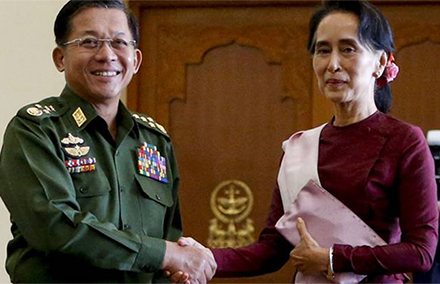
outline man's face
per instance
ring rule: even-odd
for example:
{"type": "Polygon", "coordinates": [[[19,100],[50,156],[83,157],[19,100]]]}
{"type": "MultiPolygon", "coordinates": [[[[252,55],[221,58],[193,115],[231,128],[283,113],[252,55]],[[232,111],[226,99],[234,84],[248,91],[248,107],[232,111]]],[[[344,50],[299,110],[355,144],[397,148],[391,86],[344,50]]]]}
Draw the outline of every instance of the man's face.
{"type": "MultiPolygon", "coordinates": [[[[119,100],[121,92],[129,83],[133,75],[138,71],[142,57],[140,50],[131,45],[123,49],[112,48],[108,42],[102,42],[102,46],[92,49],[88,49],[77,44],[72,44],[62,47],[56,47],[53,53],[54,62],[60,72],[64,71],[67,84],[75,93],[93,104],[105,104],[115,100],[119,100]]],[[[71,24],[72,29],[68,37],[67,41],[71,41],[77,39],[87,39],[91,38],[100,39],[113,39],[124,40],[128,42],[132,40],[132,36],[130,31],[125,13],[119,9],[89,8],[82,11],[73,17],[71,24]]]]}

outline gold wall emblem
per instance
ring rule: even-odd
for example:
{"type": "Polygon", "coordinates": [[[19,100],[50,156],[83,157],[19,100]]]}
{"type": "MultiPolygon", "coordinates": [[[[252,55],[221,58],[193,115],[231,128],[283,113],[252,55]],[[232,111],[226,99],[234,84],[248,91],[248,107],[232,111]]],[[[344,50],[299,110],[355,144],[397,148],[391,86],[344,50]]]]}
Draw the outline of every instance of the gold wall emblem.
{"type": "Polygon", "coordinates": [[[238,247],[247,245],[254,242],[254,230],[253,221],[248,217],[253,207],[253,195],[251,190],[244,182],[236,180],[229,180],[221,183],[215,188],[211,195],[210,205],[215,217],[210,222],[209,231],[208,246],[216,248],[227,247],[238,247]]]}

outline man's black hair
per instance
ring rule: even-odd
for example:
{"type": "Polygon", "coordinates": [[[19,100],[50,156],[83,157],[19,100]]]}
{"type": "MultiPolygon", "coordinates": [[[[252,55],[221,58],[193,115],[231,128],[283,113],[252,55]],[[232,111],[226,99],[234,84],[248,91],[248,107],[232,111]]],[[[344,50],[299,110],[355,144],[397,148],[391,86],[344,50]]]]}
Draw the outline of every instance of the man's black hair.
{"type": "Polygon", "coordinates": [[[71,24],[73,17],[81,11],[88,8],[95,8],[118,9],[125,12],[132,37],[136,42],[137,46],[139,42],[139,25],[137,21],[131,12],[124,4],[121,0],[71,0],[65,4],[60,11],[57,16],[54,27],[55,40],[58,46],[62,46],[67,40],[72,28],[71,24]]]}

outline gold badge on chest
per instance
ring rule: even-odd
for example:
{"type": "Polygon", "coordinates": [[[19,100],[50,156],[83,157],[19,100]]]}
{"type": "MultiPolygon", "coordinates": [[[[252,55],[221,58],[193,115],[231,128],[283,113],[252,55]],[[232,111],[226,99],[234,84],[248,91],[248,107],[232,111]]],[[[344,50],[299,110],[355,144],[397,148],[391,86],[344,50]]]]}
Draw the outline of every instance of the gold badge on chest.
{"type": "Polygon", "coordinates": [[[82,157],[88,154],[90,150],[89,146],[82,145],[84,144],[84,140],[82,138],[73,136],[70,132],[67,137],[61,140],[62,145],[63,143],[63,148],[68,155],[74,157],[82,157]]]}
{"type": "Polygon", "coordinates": [[[96,158],[92,157],[85,157],[90,151],[90,146],[84,145],[84,139],[74,136],[70,133],[68,133],[68,136],[62,139],[61,142],[63,149],[69,157],[67,157],[65,161],[65,165],[70,174],[78,174],[83,173],[92,172],[96,170],[96,158]]]}

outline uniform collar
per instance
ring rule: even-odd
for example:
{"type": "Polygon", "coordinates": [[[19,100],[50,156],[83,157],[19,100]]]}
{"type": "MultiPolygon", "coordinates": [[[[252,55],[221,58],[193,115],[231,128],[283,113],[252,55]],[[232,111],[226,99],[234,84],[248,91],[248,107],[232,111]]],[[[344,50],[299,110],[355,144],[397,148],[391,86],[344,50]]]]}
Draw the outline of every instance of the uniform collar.
{"type": "Polygon", "coordinates": [[[131,130],[135,133],[136,137],[139,137],[139,128],[137,124],[135,122],[130,111],[127,108],[122,102],[119,103],[118,112],[118,118],[120,125],[129,131],[131,130]]]}
{"type": "MultiPolygon", "coordinates": [[[[96,111],[94,107],[87,101],[82,98],[76,94],[66,85],[64,89],[61,94],[61,97],[66,101],[69,106],[69,109],[67,113],[69,119],[74,126],[78,128],[78,132],[82,130],[92,121],[99,116],[96,111]]],[[[132,116],[130,112],[121,101],[118,108],[118,119],[122,126],[128,131],[134,127],[134,131],[138,137],[139,135],[139,129],[136,123],[134,123],[132,116]]]]}
{"type": "Polygon", "coordinates": [[[77,127],[80,132],[83,129],[93,120],[98,116],[97,112],[91,104],[82,98],[77,95],[66,85],[61,94],[61,98],[65,100],[69,106],[69,111],[68,109],[67,114],[73,126],[77,127]]]}

